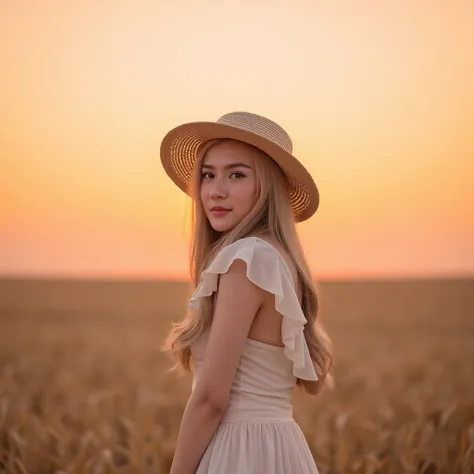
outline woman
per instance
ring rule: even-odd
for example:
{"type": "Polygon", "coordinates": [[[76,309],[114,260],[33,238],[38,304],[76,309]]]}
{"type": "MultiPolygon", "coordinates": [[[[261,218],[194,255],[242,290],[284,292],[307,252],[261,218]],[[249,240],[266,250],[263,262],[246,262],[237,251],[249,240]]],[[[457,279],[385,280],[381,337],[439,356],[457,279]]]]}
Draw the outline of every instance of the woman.
{"type": "Polygon", "coordinates": [[[321,326],[315,324],[318,302],[311,275],[296,233],[295,223],[308,219],[317,209],[319,202],[318,190],[311,176],[292,154],[292,144],[289,136],[279,125],[263,117],[245,112],[233,112],[222,117],[216,122],[199,122],[182,125],[168,132],[161,145],[161,157],[164,168],[172,180],[194,199],[191,268],[194,286],[189,315],[170,332],[165,345],[184,368],[194,372],[192,392],[183,414],[171,474],[313,474],[318,472],[303,433],[293,418],[290,397],[296,383],[314,395],[331,380],[328,374],[331,365],[330,342],[321,326]]]}

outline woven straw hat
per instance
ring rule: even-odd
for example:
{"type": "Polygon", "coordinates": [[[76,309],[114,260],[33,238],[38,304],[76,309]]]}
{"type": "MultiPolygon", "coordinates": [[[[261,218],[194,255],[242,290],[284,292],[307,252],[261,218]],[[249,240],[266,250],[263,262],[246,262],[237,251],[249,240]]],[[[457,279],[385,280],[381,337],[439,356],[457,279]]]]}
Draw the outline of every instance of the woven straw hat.
{"type": "Polygon", "coordinates": [[[291,139],[284,129],[274,122],[264,117],[246,112],[233,112],[222,116],[215,122],[195,122],[183,124],[169,131],[162,140],[160,152],[162,164],[166,172],[176,185],[189,195],[192,172],[199,153],[203,146],[208,142],[215,139],[224,138],[237,140],[255,146],[267,154],[278,164],[285,174],[289,182],[291,207],[297,223],[306,220],[314,214],[319,204],[319,193],[316,185],[308,171],[292,154],[293,147],[291,139]]]}

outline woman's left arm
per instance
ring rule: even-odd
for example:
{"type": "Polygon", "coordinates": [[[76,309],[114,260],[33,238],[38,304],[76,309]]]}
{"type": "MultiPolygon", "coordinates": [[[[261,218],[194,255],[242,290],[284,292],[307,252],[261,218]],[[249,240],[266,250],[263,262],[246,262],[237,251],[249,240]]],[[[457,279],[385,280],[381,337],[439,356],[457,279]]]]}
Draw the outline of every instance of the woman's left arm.
{"type": "Polygon", "coordinates": [[[201,458],[225,412],[232,384],[248,333],[255,317],[264,300],[264,291],[249,281],[246,275],[246,264],[241,260],[235,260],[227,272],[220,276],[219,284],[213,320],[206,349],[206,353],[197,383],[190,397],[182,418],[177,444],[170,474],[193,474],[197,468],[201,458]]]}

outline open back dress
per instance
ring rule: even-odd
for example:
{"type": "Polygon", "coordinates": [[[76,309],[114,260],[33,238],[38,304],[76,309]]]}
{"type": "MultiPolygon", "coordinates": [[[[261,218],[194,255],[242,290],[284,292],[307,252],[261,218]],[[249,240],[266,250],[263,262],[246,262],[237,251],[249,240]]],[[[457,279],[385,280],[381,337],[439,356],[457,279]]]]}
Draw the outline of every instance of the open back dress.
{"type": "MultiPolygon", "coordinates": [[[[200,461],[196,474],[318,474],[317,468],[302,430],[293,418],[291,397],[297,378],[315,381],[317,377],[303,332],[306,319],[299,303],[293,279],[290,270],[279,251],[266,241],[257,237],[249,237],[238,240],[222,249],[207,268],[202,273],[200,282],[190,300],[190,307],[197,308],[199,298],[207,297],[217,290],[219,275],[227,272],[233,261],[239,259],[245,261],[247,277],[256,285],[275,295],[275,307],[282,316],[282,338],[284,346],[276,346],[247,338],[233,382],[227,407],[223,417],[200,461]]],[[[205,355],[209,329],[190,347],[195,366],[192,387],[195,387],[205,355]]]]}

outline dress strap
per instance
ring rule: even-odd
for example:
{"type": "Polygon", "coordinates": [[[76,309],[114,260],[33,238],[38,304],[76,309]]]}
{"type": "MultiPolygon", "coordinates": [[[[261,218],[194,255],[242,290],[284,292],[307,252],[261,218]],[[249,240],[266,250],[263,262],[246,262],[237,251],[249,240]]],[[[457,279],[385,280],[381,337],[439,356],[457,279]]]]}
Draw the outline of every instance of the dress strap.
{"type": "Polygon", "coordinates": [[[316,381],[318,379],[303,332],[304,326],[307,322],[298,300],[290,270],[279,251],[267,241],[257,237],[248,237],[239,240],[221,249],[207,268],[202,272],[200,282],[191,297],[189,304],[191,308],[197,309],[199,299],[210,295],[217,290],[219,275],[227,272],[235,259],[245,260],[247,278],[256,285],[275,296],[275,308],[283,316],[282,323],[282,336],[285,356],[293,362],[293,374],[300,379],[316,381]]]}

